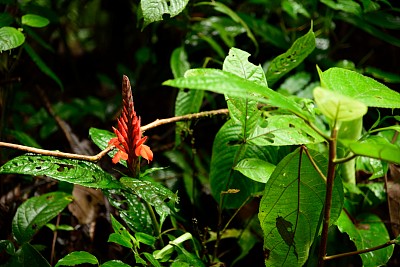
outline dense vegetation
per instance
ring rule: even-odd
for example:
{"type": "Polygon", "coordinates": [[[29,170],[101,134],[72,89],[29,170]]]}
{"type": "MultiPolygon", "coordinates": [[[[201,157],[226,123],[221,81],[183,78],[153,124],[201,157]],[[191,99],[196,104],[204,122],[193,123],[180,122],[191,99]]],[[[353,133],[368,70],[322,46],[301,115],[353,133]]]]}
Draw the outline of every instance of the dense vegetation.
{"type": "Polygon", "coordinates": [[[400,7],[395,1],[377,0],[190,1],[186,0],[99,1],[1,0],[0,29],[0,263],[5,266],[72,266],[80,264],[108,266],[399,266],[400,187],[399,88],[400,7]]]}

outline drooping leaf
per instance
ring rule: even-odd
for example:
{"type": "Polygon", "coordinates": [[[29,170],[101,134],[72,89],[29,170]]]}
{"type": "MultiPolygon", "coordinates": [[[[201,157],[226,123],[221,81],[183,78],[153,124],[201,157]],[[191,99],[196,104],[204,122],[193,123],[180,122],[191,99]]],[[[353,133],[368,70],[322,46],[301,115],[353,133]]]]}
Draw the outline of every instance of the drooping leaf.
{"type": "Polygon", "coordinates": [[[242,160],[234,167],[234,170],[236,170],[240,172],[247,177],[257,182],[266,183],[270,177],[276,166],[272,164],[263,160],[256,158],[247,158],[242,160]]]}
{"type": "Polygon", "coordinates": [[[266,87],[224,71],[215,69],[192,69],[187,71],[184,78],[180,78],[166,81],[162,84],[182,88],[213,91],[217,93],[226,94],[233,96],[257,100],[263,103],[269,104],[275,107],[286,109],[303,118],[310,118],[310,115],[306,111],[302,110],[298,104],[293,100],[278,93],[266,87]]]}
{"type": "Polygon", "coordinates": [[[130,234],[124,226],[120,223],[111,215],[111,221],[114,232],[109,237],[108,242],[113,242],[125,247],[130,248],[132,248],[136,242],[135,238],[130,234]]]}
{"type": "Polygon", "coordinates": [[[12,49],[21,46],[25,41],[25,37],[23,33],[17,29],[13,27],[9,27],[7,26],[5,27],[1,27],[0,30],[0,53],[4,51],[12,49]]]}
{"type": "Polygon", "coordinates": [[[306,57],[314,50],[315,46],[315,37],[314,33],[311,28],[309,32],[303,36],[297,39],[287,51],[273,59],[268,68],[266,75],[268,83],[271,86],[287,73],[296,67],[303,62],[306,57]]]}
{"type": "Polygon", "coordinates": [[[317,104],[323,115],[324,115],[329,119],[333,121],[351,121],[362,118],[366,114],[368,109],[365,104],[353,98],[345,96],[337,92],[333,91],[320,87],[316,87],[313,92],[315,100],[317,104]]]}
{"type": "Polygon", "coordinates": [[[266,121],[266,126],[259,123],[254,129],[254,130],[248,137],[247,141],[252,144],[263,146],[276,146],[289,145],[310,144],[324,142],[324,139],[309,126],[303,120],[298,117],[291,115],[276,115],[269,117],[266,121]]]}
{"type": "Polygon", "coordinates": [[[400,149],[398,145],[392,144],[384,138],[377,136],[372,136],[365,140],[355,142],[351,140],[340,140],[340,142],[350,149],[350,151],[357,155],[369,157],[379,159],[397,164],[400,164],[400,149]]]}
{"type": "Polygon", "coordinates": [[[156,211],[161,217],[161,222],[163,222],[168,215],[172,214],[173,210],[172,209],[174,204],[178,202],[178,198],[176,194],[175,194],[165,187],[157,183],[149,181],[135,179],[128,177],[122,177],[120,180],[122,184],[131,189],[134,193],[154,207],[156,211]]]}
{"type": "Polygon", "coordinates": [[[350,70],[339,68],[331,68],[321,73],[320,72],[321,85],[326,88],[357,100],[370,107],[395,108],[400,108],[400,94],[390,89],[384,85],[371,78],[362,75],[356,72],[350,70]]]}
{"type": "Polygon", "coordinates": [[[70,253],[58,261],[55,267],[62,266],[75,266],[81,264],[97,264],[99,263],[96,257],[88,252],[84,251],[75,251],[70,253]]]}
{"type": "MultiPolygon", "coordinates": [[[[297,150],[287,156],[279,163],[266,185],[264,193],[261,201],[258,215],[264,235],[264,248],[265,262],[266,266],[301,266],[307,261],[310,248],[320,230],[320,225],[325,199],[325,193],[326,181],[318,174],[305,152],[302,152],[302,148],[298,148],[297,150]]],[[[334,184],[331,215],[331,224],[335,222],[339,215],[343,205],[343,190],[340,178],[338,176],[334,184]]],[[[326,158],[317,152],[310,151],[315,163],[324,174],[327,170],[328,162],[326,158]]]]}
{"type": "Polygon", "coordinates": [[[64,209],[72,200],[71,195],[61,192],[53,192],[39,196],[30,198],[18,208],[12,222],[12,230],[14,237],[20,245],[30,241],[36,232],[64,209]]]}
{"type": "Polygon", "coordinates": [[[63,89],[63,85],[61,81],[57,75],[55,74],[51,68],[47,66],[47,65],[42,59],[34,50],[31,46],[26,43],[25,43],[23,47],[28,54],[32,60],[38,67],[41,71],[52,79],[58,84],[61,89],[63,89]]]}
{"type": "Polygon", "coordinates": [[[144,20],[143,28],[149,24],[158,21],[163,20],[163,15],[168,14],[172,17],[176,16],[183,11],[189,1],[190,0],[140,0],[140,7],[144,20]]]}
{"type": "MultiPolygon", "coordinates": [[[[354,243],[357,249],[360,250],[374,247],[385,243],[391,239],[384,224],[377,215],[364,213],[357,216],[353,219],[358,223],[354,224],[353,221],[346,212],[342,211],[337,223],[339,230],[343,233],[347,233],[349,237],[354,243]]],[[[393,246],[388,246],[388,247],[361,254],[360,255],[364,267],[372,267],[385,265],[391,257],[393,252],[393,246]]]]}
{"type": "Polygon", "coordinates": [[[210,177],[211,191],[216,201],[220,201],[220,193],[229,189],[236,189],[241,190],[234,194],[226,194],[224,197],[224,208],[237,208],[252,194],[261,191],[264,186],[263,184],[249,179],[239,172],[231,170],[243,159],[248,158],[257,158],[269,162],[274,162],[276,159],[276,149],[273,147],[263,147],[247,144],[242,133],[242,127],[231,120],[230,120],[221,127],[216,136],[213,145],[212,156],[210,166],[210,177]]]}
{"type": "Polygon", "coordinates": [[[21,21],[22,24],[32,27],[41,28],[46,26],[49,24],[49,20],[46,18],[38,15],[32,14],[27,14],[22,16],[21,21]]]}
{"type": "Polygon", "coordinates": [[[7,163],[0,167],[0,173],[10,173],[32,175],[36,176],[45,175],[58,180],[81,185],[87,187],[110,189],[114,188],[116,189],[121,187],[120,183],[116,180],[108,173],[104,171],[97,165],[91,162],[71,159],[63,159],[49,156],[45,156],[33,154],[25,154],[8,161],[7,163]]]}

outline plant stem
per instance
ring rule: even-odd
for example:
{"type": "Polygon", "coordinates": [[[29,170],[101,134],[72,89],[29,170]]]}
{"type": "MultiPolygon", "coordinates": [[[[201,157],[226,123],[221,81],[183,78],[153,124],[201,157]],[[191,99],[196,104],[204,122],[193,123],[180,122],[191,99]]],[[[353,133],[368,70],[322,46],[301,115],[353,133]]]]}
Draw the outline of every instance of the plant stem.
{"type": "MultiPolygon", "coordinates": [[[[115,147],[113,146],[109,146],[102,151],[96,155],[92,156],[70,153],[48,150],[36,148],[10,143],[4,142],[0,142],[0,147],[5,147],[9,148],[23,151],[42,155],[73,159],[82,160],[93,162],[97,162],[110,151],[115,147]]],[[[169,118],[163,119],[159,119],[153,122],[141,127],[142,132],[165,124],[181,121],[196,119],[211,116],[224,114],[228,114],[228,109],[221,109],[215,110],[202,112],[180,116],[169,118]]]]}
{"type": "Polygon", "coordinates": [[[325,255],[324,260],[330,260],[339,258],[344,257],[350,256],[357,255],[373,251],[387,247],[391,245],[396,244],[396,240],[389,240],[389,241],[385,243],[374,247],[361,250],[343,253],[330,256],[326,256],[325,255]]]}
{"type": "Polygon", "coordinates": [[[324,267],[324,259],[326,255],[327,247],[328,236],[328,232],[330,220],[330,214],[332,202],[332,196],[335,173],[336,164],[335,163],[336,157],[337,139],[337,135],[338,129],[335,124],[332,130],[331,134],[331,138],[328,140],[329,150],[328,169],[327,174],[325,203],[323,213],[324,211],[323,222],[323,227],[321,237],[318,264],[319,267],[324,267]]]}
{"type": "Polygon", "coordinates": [[[160,245],[163,247],[164,247],[164,243],[161,236],[161,231],[160,226],[155,215],[154,211],[152,207],[148,202],[144,201],[144,202],[149,213],[151,218],[154,229],[160,241],[160,245]]]}

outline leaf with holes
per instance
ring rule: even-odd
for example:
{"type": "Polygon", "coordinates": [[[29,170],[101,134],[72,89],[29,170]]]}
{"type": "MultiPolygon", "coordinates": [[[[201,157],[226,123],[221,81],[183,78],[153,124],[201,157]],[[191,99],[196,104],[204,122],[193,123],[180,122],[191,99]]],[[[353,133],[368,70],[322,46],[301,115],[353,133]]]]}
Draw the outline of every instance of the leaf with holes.
{"type": "Polygon", "coordinates": [[[266,75],[268,83],[271,86],[290,71],[296,67],[303,62],[306,57],[315,49],[315,37],[314,33],[311,28],[309,32],[303,36],[297,39],[289,49],[284,53],[273,59],[268,68],[266,75]]]}
{"type": "Polygon", "coordinates": [[[159,21],[163,20],[163,15],[168,14],[172,17],[176,16],[183,11],[187,4],[188,4],[189,0],[140,0],[140,9],[143,15],[144,23],[143,28],[152,22],[159,21]]]}
{"type": "Polygon", "coordinates": [[[258,124],[254,131],[249,135],[248,140],[249,143],[262,146],[267,146],[274,145],[272,146],[292,145],[305,144],[320,143],[324,141],[323,137],[322,137],[317,133],[301,119],[296,116],[290,115],[276,115],[266,119],[266,125],[258,124]]]}
{"type": "Polygon", "coordinates": [[[134,179],[130,177],[122,177],[120,180],[123,185],[132,190],[138,196],[151,205],[155,207],[156,212],[160,215],[161,219],[159,220],[162,222],[165,220],[166,216],[172,214],[174,206],[174,204],[178,202],[178,198],[176,194],[175,194],[165,187],[161,185],[154,182],[142,180],[134,179]]]}
{"type": "MultiPolygon", "coordinates": [[[[260,204],[259,213],[259,218],[262,229],[264,233],[264,246],[265,262],[266,266],[302,266],[307,260],[309,255],[309,251],[313,243],[319,234],[321,218],[325,199],[326,182],[319,174],[302,148],[298,149],[284,158],[278,165],[265,186],[265,190],[260,204]]],[[[331,215],[331,224],[335,222],[339,215],[343,205],[343,190],[340,178],[335,180],[333,193],[331,215]]],[[[327,171],[328,161],[323,155],[313,151],[309,151],[315,163],[324,174],[327,171]]]]}
{"type": "Polygon", "coordinates": [[[22,204],[17,210],[12,222],[12,230],[14,237],[20,245],[30,241],[36,232],[64,209],[72,200],[72,196],[63,192],[52,192],[47,194],[36,197],[32,197],[22,204]]]}
{"type": "Polygon", "coordinates": [[[90,162],[71,159],[63,159],[49,156],[45,156],[33,154],[25,154],[8,161],[7,163],[0,167],[0,173],[9,173],[31,175],[35,176],[44,175],[58,180],[81,185],[87,187],[109,189],[113,188],[117,189],[121,187],[120,183],[94,163],[90,162]]]}

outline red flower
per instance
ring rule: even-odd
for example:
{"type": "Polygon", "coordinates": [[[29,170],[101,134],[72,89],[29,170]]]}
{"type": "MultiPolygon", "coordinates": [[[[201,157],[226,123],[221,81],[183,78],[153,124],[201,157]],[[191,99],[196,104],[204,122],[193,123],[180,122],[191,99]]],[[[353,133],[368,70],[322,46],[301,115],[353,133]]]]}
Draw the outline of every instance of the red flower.
{"type": "Polygon", "coordinates": [[[123,102],[123,108],[121,116],[118,119],[118,128],[112,128],[117,137],[113,138],[109,141],[109,145],[114,145],[118,150],[112,161],[115,164],[121,160],[127,160],[128,165],[131,170],[136,170],[139,156],[141,156],[149,162],[153,159],[153,154],[149,147],[144,144],[148,137],[142,137],[142,132],[140,128],[140,117],[137,117],[134,108],[131,87],[128,77],[124,75],[123,78],[122,90],[123,102]]]}

